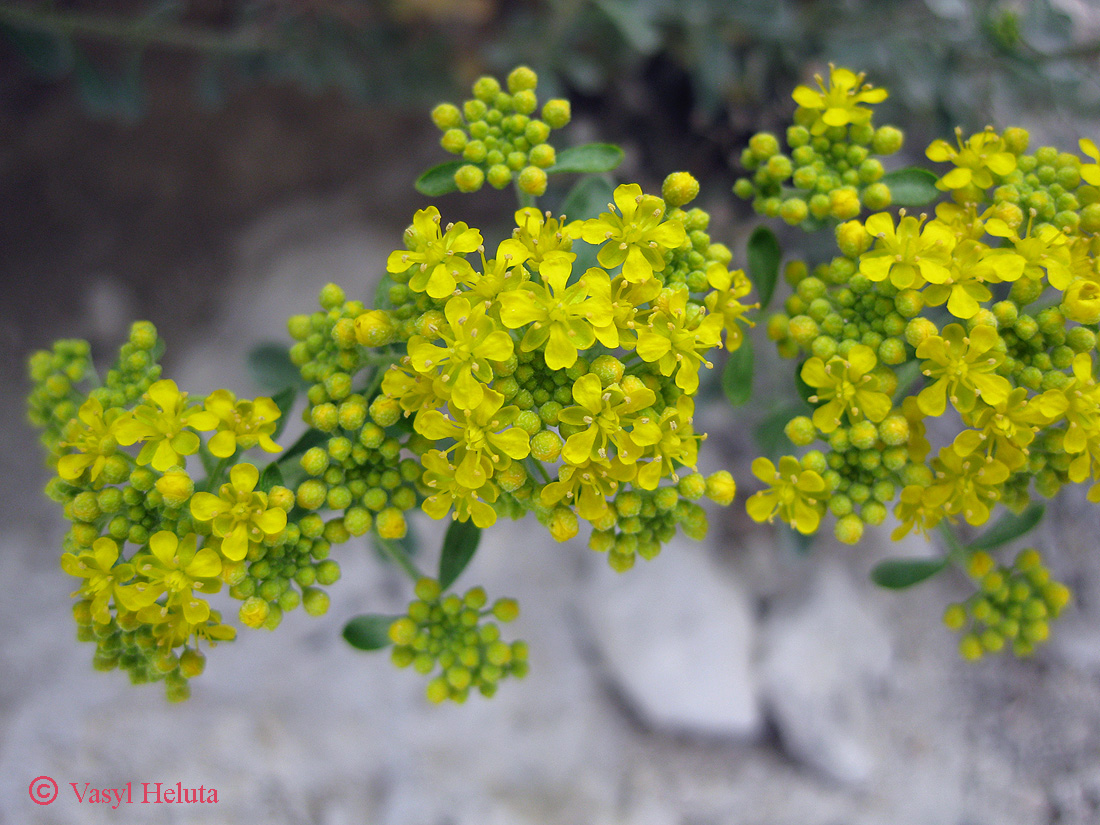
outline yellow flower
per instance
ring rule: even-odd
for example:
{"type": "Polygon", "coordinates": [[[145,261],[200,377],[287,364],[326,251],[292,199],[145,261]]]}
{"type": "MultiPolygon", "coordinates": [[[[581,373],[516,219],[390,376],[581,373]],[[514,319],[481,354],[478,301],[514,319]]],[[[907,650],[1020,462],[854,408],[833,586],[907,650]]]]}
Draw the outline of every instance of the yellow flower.
{"type": "Polygon", "coordinates": [[[1077,484],[1088,477],[1093,453],[1100,455],[1100,389],[1093,375],[1093,361],[1090,353],[1078,353],[1072,363],[1073,379],[1062,388],[1048,390],[1033,400],[1039,411],[1053,423],[1064,418],[1068,425],[1063,441],[1063,448],[1067,454],[1075,456],[1069,468],[1069,479],[1077,484]]]}
{"type": "Polygon", "coordinates": [[[491,302],[502,292],[519,288],[529,277],[522,264],[530,258],[530,251],[516,239],[505,239],[498,247],[494,258],[486,260],[482,251],[482,274],[474,279],[469,285],[471,294],[491,302]]]}
{"type": "Polygon", "coordinates": [[[511,236],[529,251],[528,263],[533,270],[538,272],[542,261],[548,253],[558,251],[569,252],[572,246],[572,239],[566,232],[560,220],[553,218],[549,212],[543,213],[532,207],[524,207],[515,213],[516,228],[511,236]]]}
{"type": "Polygon", "coordinates": [[[636,460],[642,453],[642,445],[635,442],[627,431],[628,426],[634,428],[636,414],[652,406],[656,400],[656,394],[634,376],[625,376],[621,383],[614,383],[603,389],[599,376],[589,373],[576,380],[571,391],[576,405],[562,409],[558,420],[570,426],[584,428],[568,437],[562,450],[562,456],[569,464],[580,465],[592,460],[608,459],[608,443],[615,446],[618,457],[627,462],[636,460]]]}
{"type": "Polygon", "coordinates": [[[892,285],[899,289],[920,288],[925,282],[944,283],[950,276],[948,265],[956,240],[952,231],[937,219],[924,224],[924,218],[918,219],[911,216],[902,216],[895,229],[893,218],[889,213],[876,213],[868,218],[865,225],[866,231],[877,239],[874,248],[860,255],[859,271],[872,281],[879,282],[889,279],[892,285]]]}
{"type": "Polygon", "coordinates": [[[675,469],[677,465],[691,467],[696,464],[699,443],[703,437],[693,433],[694,402],[690,396],[682,395],[674,406],[665,407],[655,422],[646,416],[639,417],[631,435],[633,441],[643,447],[645,456],[651,456],[655,459],[638,465],[636,485],[647,490],[655,490],[663,477],[676,478],[675,469]]]}
{"type": "Polygon", "coordinates": [[[1100,283],[1091,279],[1079,278],[1071,283],[1064,293],[1062,306],[1068,318],[1079,323],[1091,325],[1100,322],[1100,283]]]}
{"type": "Polygon", "coordinates": [[[752,291],[752,284],[741,269],[731,271],[725,266],[716,262],[707,267],[707,281],[714,290],[705,296],[704,303],[709,313],[722,315],[726,334],[726,348],[731,351],[736,350],[741,344],[743,337],[742,322],[750,327],[756,326],[754,322],[743,316],[749,310],[759,308],[759,303],[744,304],[739,300],[752,291]]]}
{"type": "Polygon", "coordinates": [[[980,450],[985,455],[999,461],[1013,471],[1021,470],[1027,462],[1027,448],[1034,439],[1036,430],[1034,425],[1035,411],[1027,403],[1027,388],[1014,388],[1004,400],[993,406],[982,404],[977,406],[974,413],[963,417],[974,429],[967,429],[957,435],[951,447],[964,458],[980,450]]]}
{"type": "Polygon", "coordinates": [[[195,625],[205,621],[210,613],[209,603],[193,594],[196,589],[205,593],[217,593],[222,586],[218,576],[222,568],[222,561],[218,554],[210,548],[197,549],[197,536],[191,532],[181,540],[175,533],[161,530],[155,533],[149,538],[149,552],[138,554],[133,560],[134,569],[150,583],[150,590],[158,596],[167,593],[167,604],[179,605],[187,622],[195,625]]]}
{"type": "Polygon", "coordinates": [[[662,375],[669,376],[676,372],[676,385],[687,394],[695,394],[699,384],[698,372],[702,364],[711,369],[712,363],[703,358],[705,353],[719,344],[724,323],[721,315],[708,315],[703,308],[696,305],[688,306],[688,289],[679,289],[669,295],[667,302],[650,316],[647,326],[640,329],[636,351],[643,360],[650,363],[656,362],[662,375]]]}
{"type": "Polygon", "coordinates": [[[573,253],[554,252],[547,255],[541,265],[540,274],[543,284],[529,283],[520,289],[499,294],[501,323],[512,330],[531,324],[520,343],[520,349],[528,353],[545,345],[544,355],[547,366],[553,369],[569,368],[576,362],[578,350],[590,347],[597,338],[597,332],[611,323],[610,282],[606,274],[597,269],[591,269],[575,284],[567,286],[572,266],[573,253]]]}
{"type": "Polygon", "coordinates": [[[229,561],[239,561],[247,554],[250,544],[277,537],[287,526],[286,512],[279,508],[269,508],[267,493],[254,491],[260,477],[256,466],[245,463],[235,465],[230,471],[230,482],[222,484],[217,496],[206,492],[195,493],[191,500],[191,514],[197,521],[211,521],[214,535],[222,539],[221,552],[229,561]]]}
{"type": "Polygon", "coordinates": [[[634,477],[635,467],[616,458],[610,461],[590,460],[578,465],[566,464],[559,468],[558,480],[545,485],[540,494],[541,503],[548,508],[563,500],[576,506],[580,517],[592,523],[598,522],[609,513],[608,500],[614,496],[622,483],[630,481],[634,477]]]}
{"type": "Polygon", "coordinates": [[[985,223],[985,231],[994,236],[1008,239],[1012,242],[1015,253],[1024,259],[1025,264],[1022,274],[1034,280],[1042,279],[1045,270],[1049,283],[1057,289],[1064,291],[1071,281],[1071,251],[1064,233],[1052,225],[1043,224],[1036,228],[1029,227],[1027,233],[1022,236],[1001,219],[991,219],[985,223]]]}
{"type": "Polygon", "coordinates": [[[936,185],[941,191],[960,190],[971,186],[986,190],[994,184],[993,175],[1002,176],[1008,175],[1016,169],[1016,156],[1006,149],[1002,139],[991,128],[973,135],[963,143],[962,129],[956,128],[958,150],[943,140],[935,140],[926,151],[926,157],[935,162],[952,162],[956,167],[940,178],[936,185]]]}
{"type": "Polygon", "coordinates": [[[891,540],[898,541],[914,529],[923,534],[937,525],[943,518],[942,502],[933,503],[928,488],[917,485],[909,485],[903,488],[899,496],[899,501],[895,508],[895,517],[901,523],[891,534],[891,540]]]}
{"type": "Polygon", "coordinates": [[[955,247],[946,278],[942,281],[933,281],[921,292],[925,303],[930,306],[940,306],[946,302],[948,310],[954,317],[966,320],[977,314],[981,303],[991,300],[993,294],[984,283],[1009,282],[1017,280],[1024,271],[1025,259],[1008,249],[991,249],[983,243],[968,239],[962,241],[955,247]]]}
{"type": "Polygon", "coordinates": [[[637,342],[636,322],[641,308],[659,295],[662,288],[660,281],[652,279],[640,284],[633,284],[620,275],[611,282],[611,319],[607,325],[595,329],[598,340],[610,349],[621,347],[625,349],[635,349],[637,342]]]}
{"type": "Polygon", "coordinates": [[[456,470],[441,451],[432,450],[425,453],[422,460],[424,468],[423,483],[432,493],[423,501],[422,508],[431,518],[441,519],[453,509],[453,517],[460,521],[472,520],[477,527],[485,528],[496,522],[496,513],[490,504],[498,498],[499,490],[491,480],[475,488],[463,486],[457,477],[456,470]]]}
{"type": "Polygon", "coordinates": [[[200,405],[187,405],[187,393],[181,393],[176,383],[168,379],[158,381],[151,385],[146,393],[147,403],[140,405],[133,410],[132,416],[122,423],[117,430],[118,443],[126,446],[139,442],[144,442],[136,460],[139,465],[151,464],[154,469],[162,472],[176,465],[184,465],[184,456],[195,454],[201,445],[198,436],[184,428],[206,431],[217,428],[218,418],[211,413],[203,412],[200,405]]]}
{"type": "Polygon", "coordinates": [[[104,411],[101,403],[95,397],[90,397],[80,407],[77,416],[65,430],[65,439],[59,446],[75,448],[78,452],[65,455],[58,460],[57,469],[59,477],[68,481],[76,481],[86,469],[90,469],[89,477],[92,482],[96,481],[108,458],[116,452],[119,443],[118,432],[129,419],[129,415],[117,410],[104,411]]]}
{"type": "Polygon", "coordinates": [[[969,525],[980,525],[988,521],[992,507],[1000,497],[1000,488],[1010,476],[1010,471],[1002,462],[979,455],[962,456],[950,447],[943,447],[931,464],[936,479],[928,491],[926,501],[931,506],[942,506],[949,515],[962,515],[969,525]]]}
{"type": "Polygon", "coordinates": [[[889,395],[874,390],[871,372],[877,364],[877,357],[872,349],[864,345],[854,345],[845,359],[835,355],[826,363],[819,357],[811,357],[804,363],[801,373],[802,380],[817,391],[810,399],[812,403],[825,402],[814,411],[813,423],[824,435],[832,432],[841,424],[841,415],[846,414],[851,423],[857,423],[865,417],[877,424],[889,414],[892,405],[889,395]]]}
{"type": "Polygon", "coordinates": [[[481,233],[461,222],[447,227],[445,233],[440,232],[441,215],[435,206],[415,212],[412,225],[405,230],[406,250],[398,250],[391,253],[387,261],[387,273],[402,273],[415,266],[416,270],[409,281],[409,288],[415,292],[425,292],[438,301],[454,292],[458,282],[472,278],[472,267],[463,255],[476,251],[482,243],[481,233]]]}
{"type": "Polygon", "coordinates": [[[927,415],[938,417],[944,413],[948,397],[957,411],[966,412],[973,408],[979,394],[985,403],[994,406],[1004,401],[1013,387],[1008,380],[995,372],[1003,360],[1003,354],[996,349],[999,339],[995,329],[987,325],[978,325],[968,335],[961,325],[951,324],[944,328],[942,336],[929,336],[917,347],[916,356],[925,360],[921,372],[932,381],[916,396],[921,410],[927,415]]]}
{"type": "Polygon", "coordinates": [[[70,553],[63,554],[60,561],[62,569],[68,574],[85,580],[73,596],[80,595],[91,600],[91,613],[95,622],[106,625],[111,619],[108,607],[111,600],[121,609],[136,611],[152,602],[157,594],[144,583],[126,584],[133,578],[134,569],[131,563],[117,563],[119,558],[119,547],[115,541],[106,537],[100,537],[93,542],[91,550],[77,555],[70,553]]]}
{"type": "Polygon", "coordinates": [[[512,459],[521,461],[531,453],[528,433],[512,425],[520,412],[517,406],[502,407],[505,397],[491,389],[485,389],[483,401],[471,411],[451,407],[453,421],[436,410],[425,410],[419,413],[414,422],[415,431],[434,441],[454,438],[456,445],[447,450],[443,454],[456,450],[456,481],[465,488],[478,489],[499,469],[506,469],[512,459]]]}
{"type": "Polygon", "coordinates": [[[746,501],[746,508],[750,517],[757,522],[771,521],[777,516],[805,535],[817,531],[824,509],[824,500],[827,495],[826,483],[816,471],[803,469],[798,460],[791,456],[782,456],[778,468],[767,458],[759,457],[753,461],[752,471],[755,476],[769,485],[767,489],[756,492],[746,501]]]}
{"type": "Polygon", "coordinates": [[[805,85],[797,86],[791,96],[801,108],[821,111],[810,132],[815,135],[822,134],[829,127],[866,124],[871,120],[872,111],[860,104],[876,104],[888,98],[888,90],[875,88],[863,83],[865,75],[861,73],[857,75],[851,70],[830,65],[829,83],[827,88],[823,78],[816,73],[814,77],[821,91],[816,91],[805,85]]]}
{"type": "Polygon", "coordinates": [[[1089,184],[1095,186],[1100,186],[1100,154],[1100,150],[1092,140],[1088,139],[1079,139],[1079,147],[1084,154],[1093,160],[1093,164],[1082,164],[1080,171],[1081,177],[1089,184]]]}
{"type": "Polygon", "coordinates": [[[432,386],[440,397],[449,397],[455,406],[473,411],[484,399],[484,384],[492,380],[493,374],[489,361],[506,361],[513,353],[513,341],[506,331],[495,329],[496,324],[487,314],[484,301],[473,304],[464,296],[454,296],[447,303],[443,311],[450,327],[439,331],[445,346],[434,345],[421,336],[412,336],[407,344],[412,366],[420,373],[438,376],[432,386]]]}
{"type": "Polygon", "coordinates": [[[423,375],[412,370],[404,364],[394,364],[386,371],[381,384],[382,391],[387,397],[397,400],[406,416],[425,408],[437,408],[443,405],[446,399],[439,396],[433,387],[434,379],[429,375],[423,375]]]}
{"type": "Polygon", "coordinates": [[[655,196],[644,195],[639,184],[625,184],[617,187],[613,194],[614,204],[609,204],[609,212],[601,213],[599,217],[587,220],[578,226],[570,224],[570,232],[591,244],[602,244],[596,260],[608,271],[622,264],[622,275],[628,282],[639,283],[646,281],[665,268],[665,250],[677,249],[687,238],[682,222],[673,219],[662,221],[665,209],[665,201],[655,196]]]}
{"type": "Polygon", "coordinates": [[[265,452],[274,453],[282,450],[272,439],[281,411],[271,398],[261,397],[253,401],[236,399],[232,392],[220,388],[207,397],[204,405],[207,412],[218,418],[218,431],[208,441],[208,448],[215,457],[224,458],[231,456],[239,449],[247,450],[258,444],[265,452]]]}

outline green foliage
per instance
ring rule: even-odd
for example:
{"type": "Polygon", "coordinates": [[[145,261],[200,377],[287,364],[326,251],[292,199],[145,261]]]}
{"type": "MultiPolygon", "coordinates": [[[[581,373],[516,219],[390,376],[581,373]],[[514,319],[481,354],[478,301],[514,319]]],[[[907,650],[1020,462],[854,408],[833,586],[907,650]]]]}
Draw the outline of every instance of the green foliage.
{"type": "Polygon", "coordinates": [[[946,568],[947,564],[947,559],[889,559],[878,563],[871,572],[871,580],[882,587],[890,589],[904,589],[920,583],[934,576],[946,568]]]}
{"type": "Polygon", "coordinates": [[[480,541],[482,530],[470,521],[452,521],[445,535],[439,565],[438,583],[443,590],[448,590],[465,569],[475,554],[480,541]]]}
{"type": "Polygon", "coordinates": [[[1045,513],[1045,505],[1038,502],[1029,506],[1019,514],[1010,512],[1006,513],[986,531],[976,538],[968,543],[968,547],[972,550],[992,550],[998,548],[1027,534],[1039,524],[1045,513]]]}
{"type": "Polygon", "coordinates": [[[725,394],[732,406],[737,407],[742,406],[748,402],[752,396],[754,367],[754,355],[751,337],[746,337],[739,348],[729,354],[722,376],[722,387],[725,394]]]}
{"type": "Polygon", "coordinates": [[[390,625],[399,617],[393,615],[371,614],[364,614],[355,617],[347,622],[342,632],[344,639],[354,648],[365,651],[374,651],[388,647],[393,644],[388,634],[390,625]]]}
{"type": "Polygon", "coordinates": [[[941,198],[943,194],[936,187],[937,176],[930,170],[918,167],[910,167],[886,173],[881,180],[889,187],[892,198],[892,205],[896,207],[924,207],[941,198]]]}
{"type": "Polygon", "coordinates": [[[773,296],[778,277],[781,252],[778,240],[771,229],[763,225],[756,228],[748,241],[747,253],[748,257],[747,268],[749,277],[756,287],[762,311],[767,308],[773,296]]]}

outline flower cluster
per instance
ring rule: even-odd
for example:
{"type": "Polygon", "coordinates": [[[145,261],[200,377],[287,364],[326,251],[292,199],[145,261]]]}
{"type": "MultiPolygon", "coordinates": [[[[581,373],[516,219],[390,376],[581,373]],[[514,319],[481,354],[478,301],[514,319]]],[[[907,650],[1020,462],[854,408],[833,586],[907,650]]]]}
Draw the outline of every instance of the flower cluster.
{"type": "Polygon", "coordinates": [[[754,210],[770,217],[781,217],[786,223],[816,230],[828,219],[843,220],[857,217],[863,209],[882,210],[892,203],[892,194],[884,178],[884,166],[877,156],[889,156],[902,148],[903,132],[892,126],[873,127],[871,106],[887,98],[887,90],[864,84],[864,76],[843,68],[831,67],[827,83],[821,76],[815,76],[819,89],[799,85],[792,96],[798,105],[786,136],[789,154],[781,152],[777,136],[767,132],[756,133],[741,154],[741,164],[754,175],[737,180],[734,191],[741,198],[752,201],[754,210]]]}
{"type": "MultiPolygon", "coordinates": [[[[878,211],[866,217],[835,222],[838,255],[812,268],[796,260],[785,269],[793,290],[784,311],[769,318],[768,331],[783,355],[800,360],[797,372],[812,412],[791,419],[785,433],[796,447],[822,447],[774,463],[759,458],[752,471],[767,486],[748,499],[748,513],[759,522],[777,517],[804,533],[816,532],[827,512],[834,514],[837,539],[858,542],[865,524],[882,524],[891,506],[898,524],[893,537],[962,522],[975,527],[986,523],[999,503],[1019,513],[1035,498],[1052,498],[1065,483],[1090,483],[1089,500],[1100,500],[1100,388],[1094,379],[1100,306],[1100,274],[1095,233],[1100,224],[1100,175],[1075,155],[1044,146],[1030,153],[1024,129],[987,130],[951,144],[935,140],[927,150],[929,160],[952,164],[936,181],[931,200],[947,195],[930,214],[878,211]]],[[[849,93],[847,110],[825,108],[823,134],[840,127],[826,119],[847,116],[853,129],[860,125],[856,98],[849,93]]],[[[1040,638],[1024,636],[999,631],[1022,656],[1040,638]]],[[[968,635],[963,653],[994,649],[987,629],[978,648],[968,635]]],[[[800,92],[795,99],[805,108],[810,97],[800,92]]],[[[1004,595],[999,585],[985,594],[1004,595]]]]}
{"type": "Polygon", "coordinates": [[[102,384],[86,392],[80,385],[96,382],[86,342],[63,341],[31,358],[30,420],[42,428],[55,474],[46,491],[63,506],[71,526],[62,546],[61,567],[78,581],[74,614],[80,639],[96,643],[94,662],[98,669],[124,668],[135,683],[163,679],[169,699],[180,700],[189,696],[188,679],[201,674],[205,658],[199,647],[233,639],[236,632],[206,598],[228,585],[229,595],[241,601],[238,618],[248,626],[275,628],[284,612],[301,604],[314,616],[326,611],[329,597],[315,585],[332,584],[340,574],[335,562],[325,560],[329,547],[287,518],[294,505],[293,491],[279,484],[278,464],[269,464],[263,474],[241,455],[252,447],[271,454],[282,450],[274,442],[284,411],[270,398],[240,399],[223,389],[195,401],[170,379],[161,379],[157,355],[163,348],[151,323],[137,322],[102,384]],[[197,482],[192,474],[201,466],[207,475],[197,482]]]}
{"type": "MultiPolygon", "coordinates": [[[[686,484],[677,468],[694,466],[701,437],[691,425],[700,370],[725,333],[730,346],[739,346],[748,282],[742,272],[729,270],[730,250],[708,238],[706,212],[680,209],[630,183],[617,188],[606,212],[593,219],[569,222],[527,207],[516,212],[514,234],[488,253],[479,231],[460,224],[444,226],[435,207],[419,211],[406,234],[407,249],[394,251],[388,263],[391,308],[358,318],[359,341],[394,362],[381,381],[381,395],[371,403],[411,418],[410,448],[420,455],[424,471],[418,482],[425,512],[437,519],[449,514],[487,528],[501,514],[517,517],[532,509],[559,542],[575,537],[582,519],[594,527],[592,546],[607,551],[615,568],[629,568],[637,552],[651,558],[679,523],[696,536],[705,530],[705,516],[694,500],[709,490],[725,504],[733,498],[732,477],[686,484]],[[596,265],[578,272],[574,243],[596,246],[596,265]],[[373,333],[393,329],[396,341],[373,333]]],[[[694,196],[693,182],[674,175],[666,188],[674,196],[694,196]]]]}
{"type": "MultiPolygon", "coordinates": [[[[328,610],[327,587],[341,576],[330,549],[356,536],[367,536],[418,583],[409,614],[389,627],[395,663],[442,673],[428,685],[429,699],[463,701],[472,687],[489,696],[501,678],[527,671],[524,643],[505,644],[486,615],[509,622],[519,609],[508,599],[488,608],[480,587],[458,597],[421,575],[404,546],[412,509],[438,519],[450,515],[467,533],[532,511],[558,542],[574,538],[583,520],[592,526],[590,543],[619,571],[656,554],[679,528],[696,539],[707,531],[702,496],[728,506],[736,491],[728,471],[705,478],[694,469],[703,434],[692,423],[700,375],[716,348],[740,346],[750,284],[742,271],[730,269],[731,251],[708,235],[708,214],[685,208],[700,188],[687,172],[668,176],[660,196],[645,194],[637,183],[617,187],[605,212],[588,219],[556,218],[529,205],[517,211],[512,235],[488,251],[481,231],[462,223],[444,225],[436,206],[417,211],[400,248],[388,256],[374,308],[329,283],[319,294],[320,310],[289,318],[290,361],[302,379],[271,398],[240,399],[224,388],[195,398],[161,375],[157,360],[163,348],[151,323],[136,323],[115,364],[98,386],[86,342],[66,341],[32,357],[29,417],[41,430],[56,476],[47,488],[71,522],[60,566],[78,581],[74,614],[81,638],[96,643],[95,666],[126,669],[135,682],[164,679],[170,699],[183,699],[205,660],[199,645],[231,640],[236,632],[208,599],[225,587],[246,627],[274,629],[297,606],[314,616],[328,610]],[[300,389],[305,389],[305,433],[285,451],[276,443],[300,389]]],[[[500,188],[517,172],[522,204],[542,192],[555,155],[545,138],[570,119],[567,101],[549,101],[534,120],[536,76],[523,66],[509,74],[506,94],[492,78],[481,78],[462,110],[443,104],[433,112],[447,147],[469,161],[455,175],[460,189],[475,190],[484,177],[500,188]]],[[[591,171],[607,171],[607,153],[600,150],[591,171]]],[[[373,650],[373,637],[356,645],[373,650]]]]}
{"type": "Polygon", "coordinates": [[[552,130],[563,128],[572,119],[569,100],[551,99],[544,104],[538,118],[537,75],[530,69],[521,65],[508,74],[506,81],[507,92],[492,76],[482,76],[472,86],[473,99],[465,101],[461,108],[449,103],[439,104],[432,112],[432,120],[442,132],[441,145],[448,153],[462,156],[463,161],[454,172],[454,181],[460,192],[478,191],[486,181],[495,188],[502,189],[514,180],[520,191],[532,196],[543,195],[547,185],[546,169],[554,165],[556,158],[555,149],[547,141],[552,130]]]}
{"type": "Polygon", "coordinates": [[[511,599],[499,599],[487,607],[487,595],[481,587],[470,588],[462,597],[454,593],[444,597],[438,581],[424,577],[415,584],[416,600],[411,602],[406,615],[395,620],[389,627],[389,636],[394,645],[391,657],[397,667],[412,667],[425,677],[439,667],[441,672],[427,683],[426,694],[430,701],[437,703],[447,700],[463,703],[473,687],[486,697],[494,694],[501,679],[511,675],[520,678],[527,674],[527,646],[523,641],[507,642],[501,640],[498,624],[484,619],[490,616],[503,623],[514,621],[519,615],[518,603],[511,599]]]}
{"type": "Polygon", "coordinates": [[[943,617],[945,625],[953,631],[964,631],[959,643],[960,654],[966,659],[975,660],[988,653],[996,653],[1009,644],[1018,657],[1029,655],[1037,644],[1049,637],[1049,621],[1058,617],[1071,598],[1070,590],[1063,584],[1052,579],[1038,552],[1030,548],[1019,552],[1011,566],[998,565],[987,552],[978,552],[972,555],[967,565],[967,573],[977,586],[977,592],[966,601],[948,606],[943,617]]]}

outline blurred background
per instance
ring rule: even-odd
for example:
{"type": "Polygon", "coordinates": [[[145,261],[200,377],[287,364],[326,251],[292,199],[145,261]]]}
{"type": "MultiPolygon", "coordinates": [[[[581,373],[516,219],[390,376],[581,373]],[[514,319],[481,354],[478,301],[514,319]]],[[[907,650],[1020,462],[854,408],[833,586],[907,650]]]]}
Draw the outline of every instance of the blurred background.
{"type": "MultiPolygon", "coordinates": [[[[254,394],[244,357],[258,342],[285,341],[285,317],[313,309],[317,289],[336,280],[354,297],[368,297],[414,210],[428,204],[411,186],[422,170],[446,159],[427,111],[440,100],[464,100],[475,77],[527,64],[540,73],[539,97],[568,96],[575,115],[563,142],[617,141],[628,156],[618,175],[655,191],[668,171],[687,169],[703,183],[699,204],[713,213],[710,232],[743,262],[743,240],[758,221],[730,194],[741,146],[758,129],[783,130],[793,108],[789,91],[832,62],[859,70],[892,93],[875,118],[905,128],[911,158],[955,127],[1025,125],[1039,142],[1075,150],[1078,137],[1100,135],[1100,10],[1090,0],[786,0],[377,0],[112,0],[108,2],[0,3],[0,502],[0,822],[495,823],[742,824],[1094,823],[1100,820],[1100,518],[1080,501],[1060,500],[1036,539],[1078,598],[1048,649],[1032,661],[960,662],[939,613],[963,588],[947,576],[900,595],[874,590],[866,572],[885,555],[929,553],[918,540],[891,547],[884,528],[852,550],[822,539],[807,552],[784,535],[748,522],[740,502],[713,514],[707,543],[675,542],[656,560],[618,577],[578,541],[562,547],[519,524],[491,529],[461,585],[521,599],[516,632],[532,644],[532,675],[466,707],[429,707],[419,678],[345,646],[338,632],[352,614],[401,610],[408,585],[354,540],[336,554],[345,572],[326,618],[290,614],[275,634],[250,632],[213,652],[188,704],[167,706],[159,686],[130,687],[120,673],[94,674],[88,649],[73,641],[68,579],[56,566],[64,523],[40,491],[48,475],[22,411],[26,355],[60,337],[86,337],[106,363],[134,318],[151,319],[168,342],[164,373],[195,394],[224,386],[254,394]],[[67,783],[113,788],[131,780],[219,788],[217,806],[91,808],[77,803],[67,783]],[[53,806],[34,806],[26,785],[46,773],[63,788],[53,806]]],[[[711,470],[726,466],[748,488],[754,426],[768,415],[785,372],[760,335],[757,400],[734,416],[718,393],[699,410],[711,470]]],[[[440,198],[442,215],[502,237],[514,206],[507,192],[440,198]]],[[[438,526],[422,523],[426,559],[438,551],[438,526]]],[[[807,237],[785,232],[792,255],[807,237]]]]}

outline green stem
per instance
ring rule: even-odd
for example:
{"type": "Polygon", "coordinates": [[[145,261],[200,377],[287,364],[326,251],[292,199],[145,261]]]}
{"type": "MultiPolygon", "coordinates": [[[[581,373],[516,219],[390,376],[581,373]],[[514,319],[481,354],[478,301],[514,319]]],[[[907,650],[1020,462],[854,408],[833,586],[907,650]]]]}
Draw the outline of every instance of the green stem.
{"type": "Polygon", "coordinates": [[[393,541],[387,539],[377,538],[377,544],[390,559],[396,564],[415,582],[424,576],[418,569],[401,546],[393,541]]]}
{"type": "Polygon", "coordinates": [[[222,476],[233,456],[220,459],[214,469],[203,483],[201,487],[207,491],[212,492],[217,489],[222,482],[222,476]]]}
{"type": "Polygon", "coordinates": [[[969,554],[966,549],[961,543],[947,521],[941,521],[937,527],[939,532],[943,538],[948,550],[947,556],[950,561],[957,564],[965,564],[967,558],[969,554]]]}
{"type": "Polygon", "coordinates": [[[520,189],[517,182],[515,190],[520,208],[537,207],[537,201],[535,196],[525,192],[520,189]]]}
{"type": "Polygon", "coordinates": [[[533,458],[531,462],[535,467],[545,483],[552,483],[552,480],[542,463],[542,462],[533,458]]]}
{"type": "Polygon", "coordinates": [[[174,24],[168,25],[140,18],[133,20],[94,14],[51,11],[19,6],[1,5],[0,10],[0,21],[14,28],[35,31],[60,37],[79,37],[119,42],[140,47],[153,46],[189,51],[221,53],[242,53],[274,51],[279,45],[266,37],[253,33],[238,32],[227,34],[174,24]]]}

